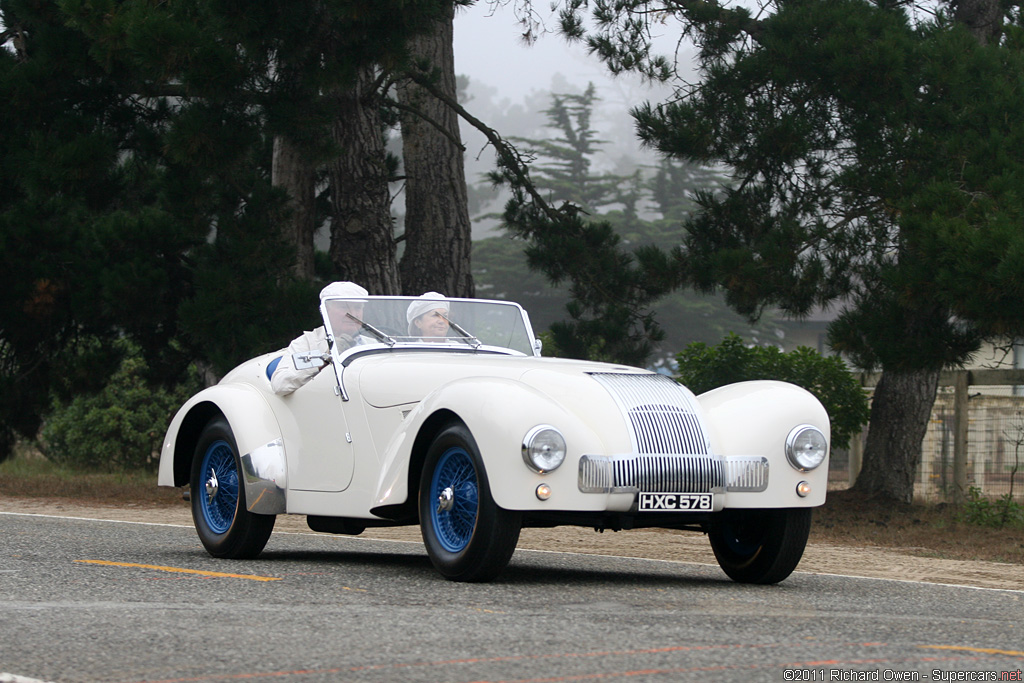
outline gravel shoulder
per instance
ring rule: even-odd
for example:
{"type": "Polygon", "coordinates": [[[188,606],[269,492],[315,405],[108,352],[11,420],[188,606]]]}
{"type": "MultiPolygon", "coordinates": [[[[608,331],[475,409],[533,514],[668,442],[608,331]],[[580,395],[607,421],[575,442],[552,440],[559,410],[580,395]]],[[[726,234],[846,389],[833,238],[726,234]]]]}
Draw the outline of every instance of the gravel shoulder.
{"type": "MultiPolygon", "coordinates": [[[[957,560],[923,557],[910,547],[903,552],[881,547],[827,545],[811,541],[796,571],[818,574],[828,574],[957,585],[981,588],[1024,591],[1024,565],[997,562],[957,560]]],[[[717,564],[707,541],[702,534],[664,530],[642,530],[596,533],[592,530],[572,527],[561,527],[554,529],[525,529],[517,546],[522,549],[636,557],[667,561],[717,564]]],[[[31,514],[193,526],[187,502],[176,505],[133,505],[107,506],[60,499],[0,497],[0,512],[31,514]]],[[[369,529],[360,537],[421,543],[418,526],[387,529],[369,529]]],[[[282,515],[278,519],[274,532],[313,533],[305,524],[305,517],[282,515]]]]}

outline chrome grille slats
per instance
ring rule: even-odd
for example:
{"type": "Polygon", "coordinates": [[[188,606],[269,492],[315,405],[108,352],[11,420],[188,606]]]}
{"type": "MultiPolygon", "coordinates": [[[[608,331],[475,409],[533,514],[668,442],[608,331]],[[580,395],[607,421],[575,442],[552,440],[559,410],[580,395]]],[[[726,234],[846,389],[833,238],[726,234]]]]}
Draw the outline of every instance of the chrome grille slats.
{"type": "Polygon", "coordinates": [[[636,453],[648,455],[667,454],[683,454],[708,455],[709,448],[688,393],[668,376],[650,373],[590,373],[593,378],[604,386],[619,406],[629,423],[633,448],[636,453]]]}
{"type": "Polygon", "coordinates": [[[582,492],[610,492],[613,488],[613,474],[610,460],[604,458],[596,459],[590,456],[583,456],[579,461],[578,486],[582,492]]]}
{"type": "Polygon", "coordinates": [[[637,444],[637,450],[641,453],[657,454],[668,453],[706,454],[707,447],[696,416],[676,406],[664,405],[646,405],[631,409],[628,415],[637,444]]]}
{"type": "Polygon", "coordinates": [[[725,475],[721,459],[713,456],[681,455],[642,455],[598,456],[584,455],[580,460],[578,478],[579,489],[584,492],[609,492],[698,493],[721,492],[725,485],[725,475]]]}
{"type": "Polygon", "coordinates": [[[726,485],[728,491],[743,492],[760,492],[766,490],[768,485],[769,465],[768,459],[762,456],[731,456],[726,458],[726,485]]]}

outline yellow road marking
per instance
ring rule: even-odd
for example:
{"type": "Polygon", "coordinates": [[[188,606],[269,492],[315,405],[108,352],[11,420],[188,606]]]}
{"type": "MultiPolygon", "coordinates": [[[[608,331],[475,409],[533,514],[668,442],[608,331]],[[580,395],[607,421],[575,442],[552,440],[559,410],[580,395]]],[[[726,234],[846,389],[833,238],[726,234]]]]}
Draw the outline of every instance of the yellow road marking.
{"type": "Polygon", "coordinates": [[[963,646],[941,645],[921,645],[917,647],[932,649],[949,650],[968,651],[989,654],[997,654],[1024,657],[1024,651],[1017,651],[963,646]]]}
{"type": "Polygon", "coordinates": [[[259,581],[278,581],[283,579],[278,578],[253,575],[247,575],[197,570],[174,567],[118,562],[99,560],[76,560],[74,562],[134,568],[142,568],[177,573],[182,573],[199,575],[212,577],[231,578],[238,578],[259,581]]]}

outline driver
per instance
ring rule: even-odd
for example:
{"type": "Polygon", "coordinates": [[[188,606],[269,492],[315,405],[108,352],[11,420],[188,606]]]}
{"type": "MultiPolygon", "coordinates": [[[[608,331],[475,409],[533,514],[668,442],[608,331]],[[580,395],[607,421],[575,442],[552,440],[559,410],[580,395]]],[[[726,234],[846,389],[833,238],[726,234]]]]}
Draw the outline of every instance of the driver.
{"type": "MultiPolygon", "coordinates": [[[[321,326],[314,330],[305,332],[291,342],[278,364],[271,377],[271,387],[275,393],[283,395],[290,394],[316,376],[328,364],[299,370],[295,368],[293,355],[301,353],[314,353],[327,354],[330,348],[325,327],[321,326]]],[[[363,301],[333,301],[326,303],[327,313],[335,338],[335,344],[340,351],[355,345],[366,343],[366,339],[358,334],[361,325],[346,314],[361,318],[363,310],[363,301]]],[[[366,289],[352,282],[332,282],[320,292],[320,299],[322,303],[330,297],[341,297],[361,299],[369,294],[366,289]]]]}

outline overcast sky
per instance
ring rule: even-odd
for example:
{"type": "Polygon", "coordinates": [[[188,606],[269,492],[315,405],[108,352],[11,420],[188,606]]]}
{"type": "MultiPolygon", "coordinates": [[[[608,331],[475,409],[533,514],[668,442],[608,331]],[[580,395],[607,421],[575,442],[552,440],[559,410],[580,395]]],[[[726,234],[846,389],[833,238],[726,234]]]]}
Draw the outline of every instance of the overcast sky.
{"type": "MultiPolygon", "coordinates": [[[[454,26],[455,72],[497,88],[502,96],[519,103],[531,90],[550,91],[552,75],[560,72],[570,82],[583,88],[591,81],[607,96],[608,89],[641,93],[639,78],[621,76],[613,81],[596,57],[588,55],[585,46],[579,43],[569,44],[553,32],[557,25],[553,14],[543,14],[541,18],[550,32],[531,45],[524,45],[520,37],[522,30],[516,20],[512,4],[494,7],[490,3],[482,1],[470,7],[457,10],[454,26]]],[[[665,51],[673,49],[674,37],[666,35],[662,38],[665,51]]],[[[537,8],[546,12],[546,3],[539,2],[537,8]]]]}
{"type": "MultiPolygon", "coordinates": [[[[459,10],[454,24],[455,72],[497,88],[502,96],[518,102],[532,90],[546,90],[550,88],[551,75],[559,71],[571,81],[584,85],[589,81],[605,80],[604,70],[595,58],[588,57],[582,44],[567,45],[563,39],[552,33],[543,36],[531,46],[524,45],[519,37],[522,30],[517,23],[511,7],[497,7],[493,13],[487,3],[478,3],[472,7],[459,10]]],[[[555,25],[551,22],[548,27],[553,30],[555,25]]]]}

